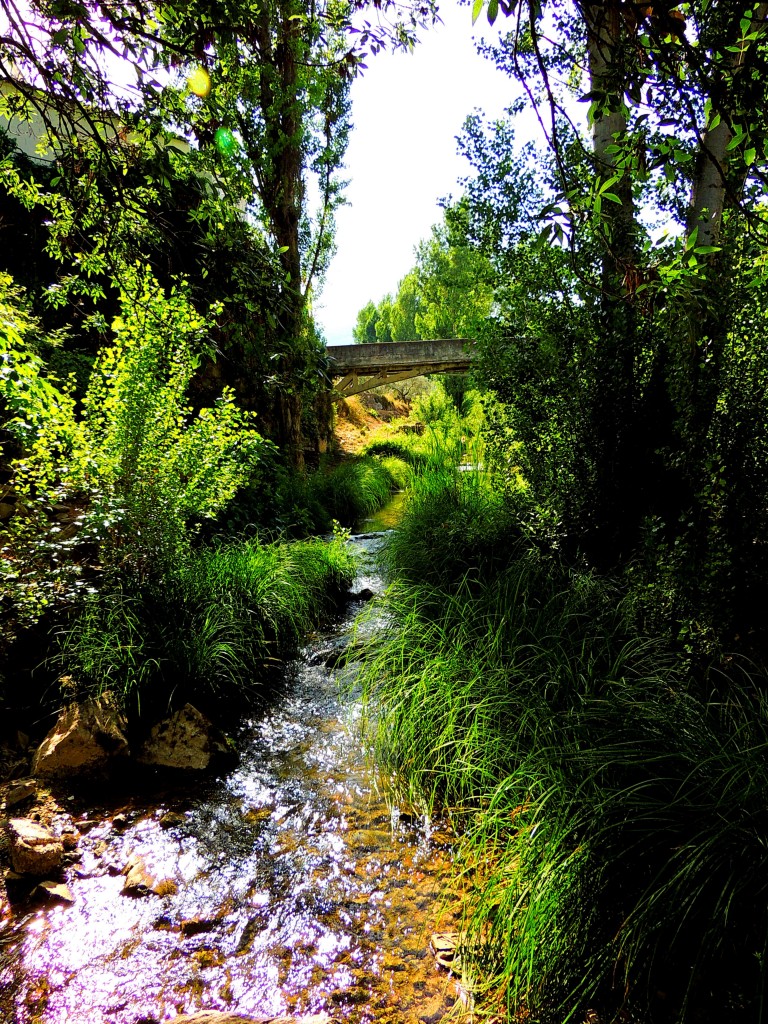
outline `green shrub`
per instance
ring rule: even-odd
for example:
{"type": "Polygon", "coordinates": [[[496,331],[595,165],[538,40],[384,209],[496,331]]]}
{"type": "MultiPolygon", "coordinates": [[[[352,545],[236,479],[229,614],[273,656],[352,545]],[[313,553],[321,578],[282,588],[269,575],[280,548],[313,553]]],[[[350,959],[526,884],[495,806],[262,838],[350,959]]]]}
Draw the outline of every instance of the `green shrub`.
{"type": "Polygon", "coordinates": [[[215,518],[254,471],[269,446],[252,427],[250,415],[237,408],[232,391],[225,388],[213,407],[194,412],[185,397],[204,341],[206,322],[193,308],[182,288],[165,295],[151,277],[138,269],[124,270],[120,317],[114,322],[114,344],[100,351],[80,410],[69,387],[45,376],[45,369],[25,340],[24,331],[32,330],[22,318],[6,319],[0,338],[0,392],[6,408],[6,428],[16,435],[26,450],[13,466],[18,512],[11,521],[3,554],[7,577],[16,585],[18,602],[40,610],[49,601],[48,582],[62,568],[77,576],[77,563],[87,559],[89,545],[96,550],[100,567],[142,577],[161,574],[184,553],[201,520],[215,518]],[[70,508],[68,539],[63,544],[57,514],[70,508]]]}

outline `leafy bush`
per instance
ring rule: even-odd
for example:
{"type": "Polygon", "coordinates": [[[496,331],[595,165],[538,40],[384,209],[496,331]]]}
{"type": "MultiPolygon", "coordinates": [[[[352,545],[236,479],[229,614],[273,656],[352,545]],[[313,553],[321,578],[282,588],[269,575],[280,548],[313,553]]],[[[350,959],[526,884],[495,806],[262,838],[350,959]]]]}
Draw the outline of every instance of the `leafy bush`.
{"type": "Polygon", "coordinates": [[[94,547],[102,567],[133,571],[139,578],[162,572],[184,553],[200,521],[214,517],[253,473],[268,445],[252,427],[250,417],[235,405],[233,392],[225,388],[213,407],[194,413],[185,396],[205,338],[206,321],[193,309],[181,287],[165,295],[151,278],[137,269],[126,269],[121,294],[121,316],[114,322],[115,344],[100,351],[80,410],[69,386],[47,377],[41,360],[30,350],[23,333],[7,320],[1,337],[3,366],[0,389],[8,416],[6,424],[24,447],[24,456],[15,461],[13,482],[19,510],[11,521],[10,542],[4,550],[7,574],[15,579],[21,600],[33,604],[55,569],[72,563],[72,548],[77,547],[79,561],[94,547]],[[66,540],[55,515],[69,509],[66,540]]]}

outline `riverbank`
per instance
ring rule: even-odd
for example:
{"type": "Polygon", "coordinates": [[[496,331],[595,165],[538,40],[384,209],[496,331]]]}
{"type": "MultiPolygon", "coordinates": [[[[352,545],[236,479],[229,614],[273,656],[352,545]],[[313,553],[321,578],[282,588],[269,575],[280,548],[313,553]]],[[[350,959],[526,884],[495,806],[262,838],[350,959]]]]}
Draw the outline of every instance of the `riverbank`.
{"type": "Polygon", "coordinates": [[[364,646],[362,673],[377,758],[399,778],[402,790],[425,809],[449,807],[460,836],[456,885],[465,887],[466,903],[460,952],[473,980],[479,1010],[506,1020],[676,1022],[757,1022],[763,1002],[768,915],[762,899],[768,867],[768,712],[765,678],[750,664],[696,665],[664,636],[645,631],[639,602],[626,583],[568,563],[556,549],[533,541],[524,524],[525,498],[498,490],[484,474],[452,472],[419,477],[400,528],[387,548],[392,581],[377,614],[386,616],[388,627],[364,646]]]}

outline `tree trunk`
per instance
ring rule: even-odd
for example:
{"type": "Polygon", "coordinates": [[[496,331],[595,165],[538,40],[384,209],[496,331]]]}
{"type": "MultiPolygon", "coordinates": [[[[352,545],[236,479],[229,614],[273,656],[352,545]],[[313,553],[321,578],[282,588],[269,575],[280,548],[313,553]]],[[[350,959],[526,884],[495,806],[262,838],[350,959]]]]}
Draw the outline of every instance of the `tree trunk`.
{"type": "Polygon", "coordinates": [[[279,258],[285,275],[278,343],[283,351],[277,366],[279,376],[289,383],[288,389],[276,392],[275,407],[279,444],[295,467],[303,468],[301,397],[290,383],[297,370],[304,369],[300,353],[301,348],[305,300],[301,284],[300,221],[304,195],[303,167],[304,161],[302,112],[297,70],[297,48],[302,47],[301,24],[290,0],[278,0],[272,19],[266,5],[257,21],[257,45],[262,64],[259,99],[265,130],[265,152],[249,154],[255,165],[261,168],[260,195],[272,234],[279,249],[279,258]]]}
{"type": "Polygon", "coordinates": [[[601,334],[595,354],[592,422],[595,464],[594,491],[591,502],[591,523],[587,526],[586,547],[592,559],[608,567],[634,542],[642,510],[637,505],[638,459],[643,445],[635,430],[634,367],[637,328],[634,308],[625,298],[624,279],[635,263],[636,225],[630,172],[617,168],[617,156],[608,149],[626,134],[627,120],[622,98],[623,88],[617,73],[617,54],[624,28],[619,2],[582,3],[582,11],[586,27],[591,91],[600,104],[593,120],[593,152],[596,174],[603,181],[619,176],[610,189],[620,200],[620,204],[605,202],[601,212],[601,229],[604,248],[600,307],[601,334]]]}

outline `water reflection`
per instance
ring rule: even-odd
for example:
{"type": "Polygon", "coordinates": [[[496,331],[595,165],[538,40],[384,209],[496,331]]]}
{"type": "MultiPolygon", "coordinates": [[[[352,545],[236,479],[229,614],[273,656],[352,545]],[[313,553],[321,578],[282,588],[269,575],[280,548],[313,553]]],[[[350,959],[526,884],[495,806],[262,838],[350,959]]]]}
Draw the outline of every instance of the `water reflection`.
{"type": "MultiPolygon", "coordinates": [[[[351,1021],[437,1021],[457,999],[456,984],[436,968],[428,946],[430,932],[455,926],[446,912],[440,920],[441,892],[450,864],[450,844],[427,824],[390,806],[372,772],[356,726],[357,707],[340,699],[334,671],[313,663],[325,644],[342,640],[354,613],[308,648],[279,706],[242,730],[240,766],[228,776],[209,782],[199,794],[143,810],[121,831],[106,820],[82,837],[83,859],[69,881],[75,904],[47,909],[15,927],[13,965],[0,972],[0,982],[13,992],[14,1024],[93,1024],[104,1019],[119,1024],[158,1020],[203,1008],[258,1014],[329,1012],[351,1021]],[[140,862],[155,892],[140,898],[124,894],[124,866],[140,862]]],[[[372,569],[356,585],[377,589],[382,585],[372,569]]]]}

